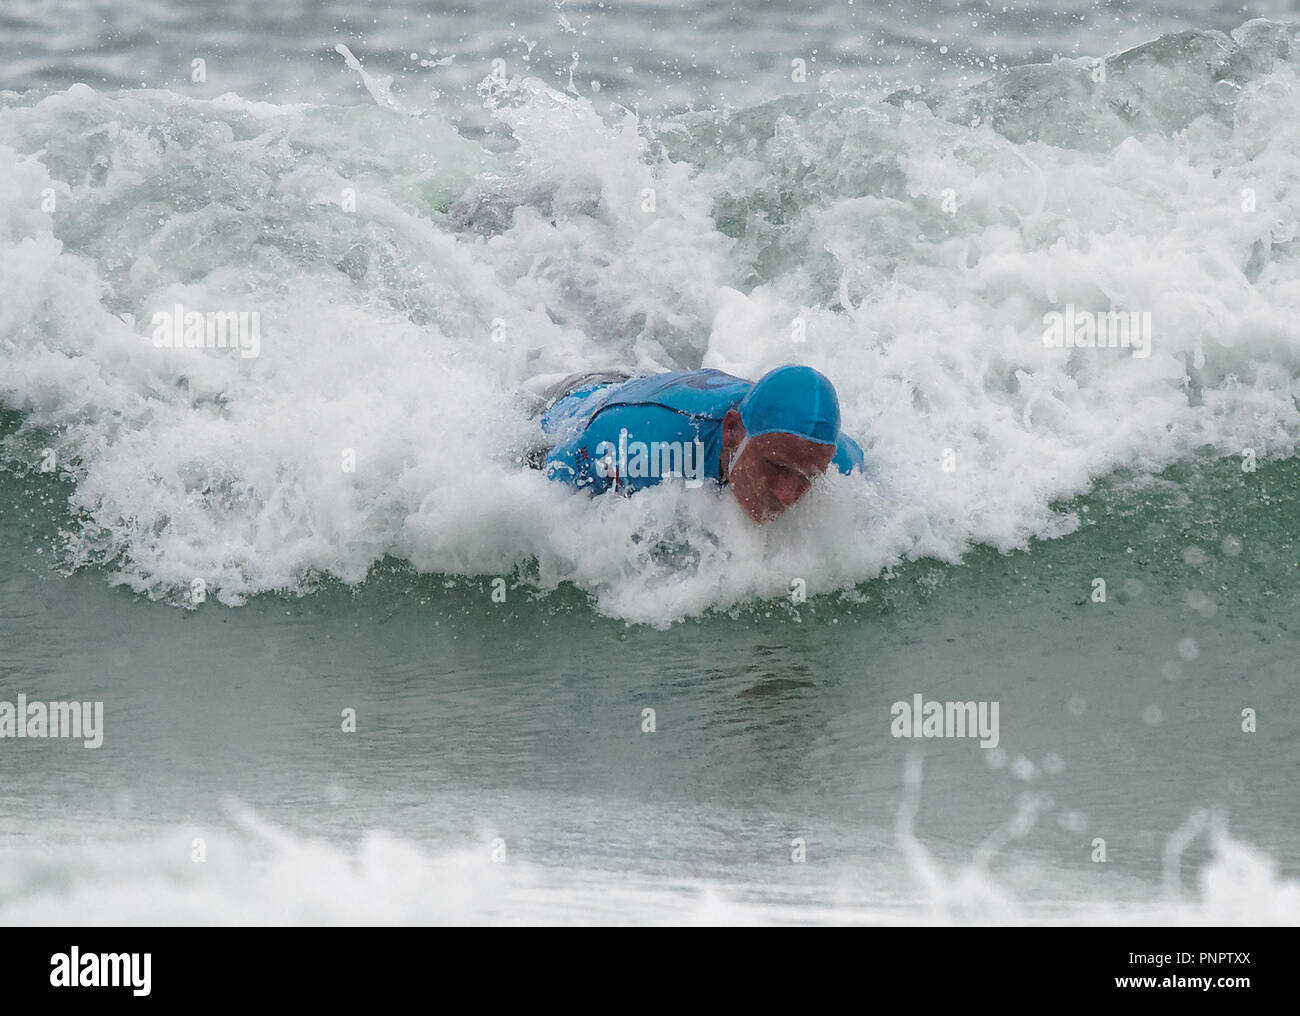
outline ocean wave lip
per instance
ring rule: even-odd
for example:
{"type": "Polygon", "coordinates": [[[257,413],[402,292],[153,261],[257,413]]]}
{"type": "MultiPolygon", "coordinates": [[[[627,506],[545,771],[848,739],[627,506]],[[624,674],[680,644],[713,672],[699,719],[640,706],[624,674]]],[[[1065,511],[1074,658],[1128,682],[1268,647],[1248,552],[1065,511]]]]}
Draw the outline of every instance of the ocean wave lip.
{"type": "Polygon", "coordinates": [[[1099,83],[1088,59],[1009,69],[935,106],[832,90],[734,111],[648,121],[599,115],[590,100],[522,76],[487,88],[488,107],[514,146],[489,152],[437,113],[193,99],[164,91],[8,96],[0,113],[0,160],[4,161],[3,401],[24,416],[5,448],[19,468],[48,445],[72,485],[65,563],[102,565],[131,590],[186,601],[195,580],[228,605],[269,590],[310,590],[321,575],[358,583],[387,555],[454,575],[535,574],[543,589],[571,581],[616,616],[657,625],[785,592],[794,573],[824,590],[847,589],[907,557],[956,561],[976,543],[1006,550],[1070,531],[1079,520],[1054,506],[1119,468],[1154,471],[1203,451],[1288,455],[1295,441],[1295,249],[1284,224],[1300,218],[1288,175],[1294,152],[1295,28],[1256,20],[1235,31],[1174,34],[1105,58],[1099,83]],[[750,378],[781,362],[809,362],[838,385],[846,428],[869,436],[875,485],[864,493],[829,482],[776,533],[756,535],[709,497],[673,493],[588,510],[516,467],[529,425],[515,392],[534,379],[595,362],[627,364],[643,372],[711,365],[750,378]],[[259,315],[261,348],[256,358],[150,347],[150,321],[178,304],[195,313],[259,315]],[[1149,356],[1041,342],[1044,319],[1073,307],[1079,315],[1134,314],[1152,322],[1149,356]],[[695,569],[667,576],[646,552],[663,544],[686,547],[695,569]],[[828,531],[868,534],[833,548],[828,531]],[[593,561],[588,544],[617,549],[593,561]]]}

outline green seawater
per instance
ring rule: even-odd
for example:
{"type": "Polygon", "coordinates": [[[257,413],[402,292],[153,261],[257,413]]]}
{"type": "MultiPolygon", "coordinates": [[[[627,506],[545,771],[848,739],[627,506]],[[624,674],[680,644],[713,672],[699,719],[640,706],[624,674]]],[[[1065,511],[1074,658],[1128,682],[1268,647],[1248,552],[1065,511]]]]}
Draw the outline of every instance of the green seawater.
{"type": "MultiPolygon", "coordinates": [[[[0,490],[0,634],[5,644],[0,699],[104,701],[104,745],[92,751],[60,741],[3,740],[6,787],[0,842],[19,848],[36,828],[49,844],[136,835],[180,825],[224,828],[232,799],[297,835],[346,844],[366,829],[383,828],[433,853],[501,839],[515,861],[636,880],[704,880],[760,901],[832,899],[846,888],[903,914],[923,896],[895,833],[909,752],[924,761],[915,835],[925,851],[954,871],[973,862],[1018,903],[1058,908],[1100,900],[1136,905],[1168,898],[1167,838],[1202,809],[1295,878],[1300,846],[1294,821],[1300,728],[1294,704],[1297,462],[1264,463],[1252,474],[1230,460],[1184,464],[1151,481],[1113,477],[1073,506],[1085,521],[1078,533],[1005,556],[977,548],[958,567],[918,561],[846,593],[757,603],[657,630],[599,616],[578,589],[540,593],[515,575],[498,603],[490,581],[423,574],[390,560],[354,589],[327,581],[310,596],[261,596],[236,609],[209,601],[192,610],[132,596],[95,568],[66,575],[55,569],[66,487],[42,474],[5,475],[0,490]],[[891,708],[914,697],[999,703],[998,747],[982,749],[977,740],[893,737],[891,708]]],[[[1182,855],[1182,887],[1195,896],[1194,873],[1210,856],[1203,837],[1182,855]]]]}

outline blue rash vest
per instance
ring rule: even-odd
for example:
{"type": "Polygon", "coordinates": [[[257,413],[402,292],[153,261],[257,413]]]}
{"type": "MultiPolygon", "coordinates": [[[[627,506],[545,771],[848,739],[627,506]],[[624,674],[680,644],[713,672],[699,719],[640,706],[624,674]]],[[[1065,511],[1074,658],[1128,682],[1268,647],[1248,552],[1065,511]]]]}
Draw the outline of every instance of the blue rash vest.
{"type": "MultiPolygon", "coordinates": [[[[699,486],[705,479],[724,484],[720,463],[722,421],[728,411],[737,407],[754,383],[712,368],[693,371],[670,373],[579,389],[558,400],[544,415],[540,424],[548,439],[555,441],[544,464],[547,477],[598,494],[612,487],[627,493],[657,484],[667,476],[685,477],[688,486],[699,486]]],[[[857,443],[840,432],[832,462],[842,473],[863,472],[865,456],[857,443]]]]}

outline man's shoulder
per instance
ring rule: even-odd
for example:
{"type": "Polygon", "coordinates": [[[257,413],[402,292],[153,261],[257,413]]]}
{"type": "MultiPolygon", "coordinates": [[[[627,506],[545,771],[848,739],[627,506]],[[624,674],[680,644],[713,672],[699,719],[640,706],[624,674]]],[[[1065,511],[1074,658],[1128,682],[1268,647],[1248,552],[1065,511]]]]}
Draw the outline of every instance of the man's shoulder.
{"type": "Polygon", "coordinates": [[[634,379],[619,386],[601,408],[606,412],[619,406],[656,405],[671,411],[699,417],[714,417],[719,418],[742,399],[752,386],[751,382],[715,369],[706,368],[687,372],[673,372],[634,379]]]}
{"type": "Polygon", "coordinates": [[[836,451],[832,461],[841,473],[846,474],[856,473],[865,474],[865,455],[859,444],[852,438],[841,432],[837,440],[836,451]]]}

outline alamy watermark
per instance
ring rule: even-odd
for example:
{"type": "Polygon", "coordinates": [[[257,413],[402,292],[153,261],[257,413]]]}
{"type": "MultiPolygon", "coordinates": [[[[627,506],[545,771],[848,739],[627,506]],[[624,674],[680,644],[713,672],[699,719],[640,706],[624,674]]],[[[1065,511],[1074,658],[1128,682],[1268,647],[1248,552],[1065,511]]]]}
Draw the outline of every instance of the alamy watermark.
{"type": "Polygon", "coordinates": [[[169,310],[155,312],[152,317],[152,341],[156,348],[193,349],[204,348],[239,349],[241,358],[255,358],[260,355],[261,345],[260,311],[186,311],[184,305],[177,303],[169,310]]]}
{"type": "Polygon", "coordinates": [[[1043,342],[1047,348],[1128,348],[1134,358],[1148,358],[1151,352],[1152,332],[1152,316],[1150,311],[1118,311],[1096,312],[1078,309],[1072,304],[1066,304],[1064,312],[1051,311],[1043,315],[1043,342]]]}
{"type": "Polygon", "coordinates": [[[139,997],[148,996],[151,991],[151,953],[113,953],[83,952],[73,945],[67,953],[56,953],[51,956],[50,984],[54,987],[110,987],[131,988],[133,995],[139,997]]]}
{"type": "Polygon", "coordinates": [[[595,450],[595,469],[600,477],[614,479],[616,484],[619,480],[653,477],[660,478],[683,477],[687,488],[699,488],[705,479],[704,444],[697,438],[690,442],[630,440],[628,430],[620,429],[617,445],[607,439],[598,443],[595,450]]]}
{"type": "Polygon", "coordinates": [[[896,701],[891,708],[891,734],[897,738],[979,738],[981,748],[994,749],[999,743],[999,702],[978,701],[926,701],[920,693],[913,695],[912,702],[896,701]]]}
{"type": "Polygon", "coordinates": [[[26,694],[18,694],[16,702],[0,701],[0,738],[63,738],[82,739],[86,748],[99,748],[103,742],[103,702],[28,701],[26,694]]]}

